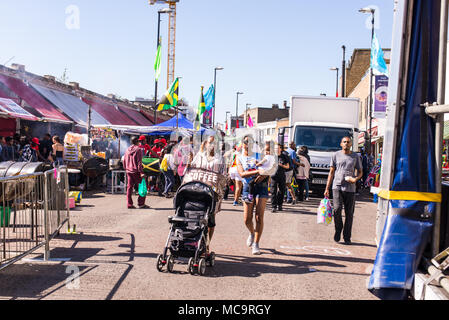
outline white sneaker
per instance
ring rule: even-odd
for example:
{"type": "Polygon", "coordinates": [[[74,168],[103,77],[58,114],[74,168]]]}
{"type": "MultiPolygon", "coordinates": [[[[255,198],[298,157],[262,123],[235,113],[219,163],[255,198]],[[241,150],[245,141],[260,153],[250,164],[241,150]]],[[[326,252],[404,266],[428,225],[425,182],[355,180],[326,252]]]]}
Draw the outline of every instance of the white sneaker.
{"type": "Polygon", "coordinates": [[[252,254],[255,255],[260,255],[261,253],[259,246],[257,243],[254,243],[252,246],[252,254]]]}
{"type": "Polygon", "coordinates": [[[248,238],[247,242],[247,246],[250,247],[253,245],[254,241],[254,234],[250,234],[250,236],[248,238]]]}

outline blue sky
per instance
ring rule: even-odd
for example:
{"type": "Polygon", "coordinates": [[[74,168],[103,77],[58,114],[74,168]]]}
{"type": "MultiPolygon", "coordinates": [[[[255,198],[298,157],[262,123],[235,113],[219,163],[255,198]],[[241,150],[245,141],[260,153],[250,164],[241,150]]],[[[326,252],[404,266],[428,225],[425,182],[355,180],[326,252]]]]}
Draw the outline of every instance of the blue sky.
{"type": "MultiPolygon", "coordinates": [[[[370,30],[365,26],[369,15],[359,13],[358,9],[367,6],[377,6],[379,14],[379,27],[376,31],[382,47],[389,48],[391,44],[394,0],[315,0],[181,0],[177,9],[176,76],[181,76],[180,95],[196,108],[202,84],[206,89],[213,83],[214,67],[221,66],[226,69],[217,73],[217,121],[224,122],[226,110],[235,113],[237,91],[244,91],[239,104],[241,113],[248,102],[255,106],[270,106],[274,103],[281,104],[292,95],[318,95],[322,93],[335,94],[335,71],[329,71],[330,66],[342,67],[342,44],[347,46],[347,60],[355,48],[370,48],[370,30]]],[[[101,0],[1,0],[0,5],[2,16],[0,23],[0,65],[14,57],[8,64],[17,63],[26,65],[27,70],[40,75],[50,74],[60,78],[67,67],[68,80],[79,82],[82,87],[104,94],[113,93],[132,100],[136,97],[149,97],[154,95],[154,72],[153,67],[156,48],[157,11],[165,5],[150,6],[146,0],[111,1],[101,0]],[[68,29],[65,22],[71,16],[65,12],[70,5],[75,5],[79,10],[79,29],[68,29]]],[[[167,16],[163,16],[161,28],[163,40],[163,58],[159,94],[164,94],[166,87],[167,36],[167,16]]]]}

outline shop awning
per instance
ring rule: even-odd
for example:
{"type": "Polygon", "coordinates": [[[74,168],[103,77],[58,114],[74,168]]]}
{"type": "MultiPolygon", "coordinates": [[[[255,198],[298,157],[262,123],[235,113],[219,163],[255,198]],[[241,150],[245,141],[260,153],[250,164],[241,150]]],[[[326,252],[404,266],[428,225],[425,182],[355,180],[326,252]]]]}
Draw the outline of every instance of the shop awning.
{"type": "Polygon", "coordinates": [[[119,107],[113,105],[108,103],[97,100],[92,100],[83,98],[84,102],[92,106],[93,110],[97,112],[113,125],[129,125],[133,126],[138,125],[135,121],[131,120],[124,112],[120,111],[119,107]]]}
{"type": "MultiPolygon", "coordinates": [[[[44,97],[57,107],[74,121],[78,124],[82,126],[87,126],[88,110],[88,105],[79,98],[75,96],[51,89],[40,86],[39,85],[31,84],[31,86],[35,89],[44,97]]],[[[91,123],[96,125],[101,124],[111,124],[107,120],[102,117],[98,112],[92,109],[91,118],[91,123]]]]}
{"type": "Polygon", "coordinates": [[[16,118],[34,121],[38,121],[39,119],[27,111],[10,99],[0,98],[0,112],[4,113],[10,117],[12,118],[16,118]]]}
{"type": "Polygon", "coordinates": [[[0,82],[1,82],[19,97],[24,100],[27,104],[41,116],[43,120],[53,121],[60,122],[65,122],[70,123],[72,121],[66,117],[49,102],[45,99],[38,93],[32,88],[25,84],[22,80],[0,74],[0,82]]]}
{"type": "Polygon", "coordinates": [[[128,116],[140,126],[151,126],[154,124],[149,120],[142,114],[141,114],[139,110],[129,108],[121,107],[120,106],[120,110],[126,114],[128,116]]]}

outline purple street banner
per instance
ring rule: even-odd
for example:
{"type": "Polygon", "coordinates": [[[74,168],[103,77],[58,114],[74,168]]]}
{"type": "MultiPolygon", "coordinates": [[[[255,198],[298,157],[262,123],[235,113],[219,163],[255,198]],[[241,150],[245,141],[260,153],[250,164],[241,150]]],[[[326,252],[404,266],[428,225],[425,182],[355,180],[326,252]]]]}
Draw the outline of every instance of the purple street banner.
{"type": "Polygon", "coordinates": [[[383,75],[375,76],[375,89],[374,93],[375,97],[374,100],[374,104],[373,117],[379,119],[386,118],[387,101],[388,95],[388,90],[389,78],[383,75]]]}
{"type": "Polygon", "coordinates": [[[203,124],[206,126],[212,127],[212,115],[213,109],[206,111],[203,113],[203,124]]]}

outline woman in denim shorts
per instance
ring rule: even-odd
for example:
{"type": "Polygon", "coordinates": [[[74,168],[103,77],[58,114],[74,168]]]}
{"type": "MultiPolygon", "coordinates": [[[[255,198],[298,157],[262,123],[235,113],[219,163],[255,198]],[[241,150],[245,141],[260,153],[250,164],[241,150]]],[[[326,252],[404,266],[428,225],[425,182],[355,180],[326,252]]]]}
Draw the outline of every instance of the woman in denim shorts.
{"type": "Polygon", "coordinates": [[[254,189],[254,201],[251,203],[244,203],[244,218],[246,226],[250,232],[247,242],[248,247],[252,247],[252,253],[255,255],[261,255],[259,244],[263,232],[264,224],[264,215],[267,202],[269,197],[268,190],[268,178],[260,175],[262,170],[253,170],[249,171],[250,163],[255,162],[257,157],[253,151],[254,140],[249,136],[245,136],[243,143],[243,154],[237,158],[237,166],[240,176],[244,179],[255,175],[258,176],[256,182],[254,189]],[[253,213],[255,207],[255,228],[253,221],[253,213]]]}

